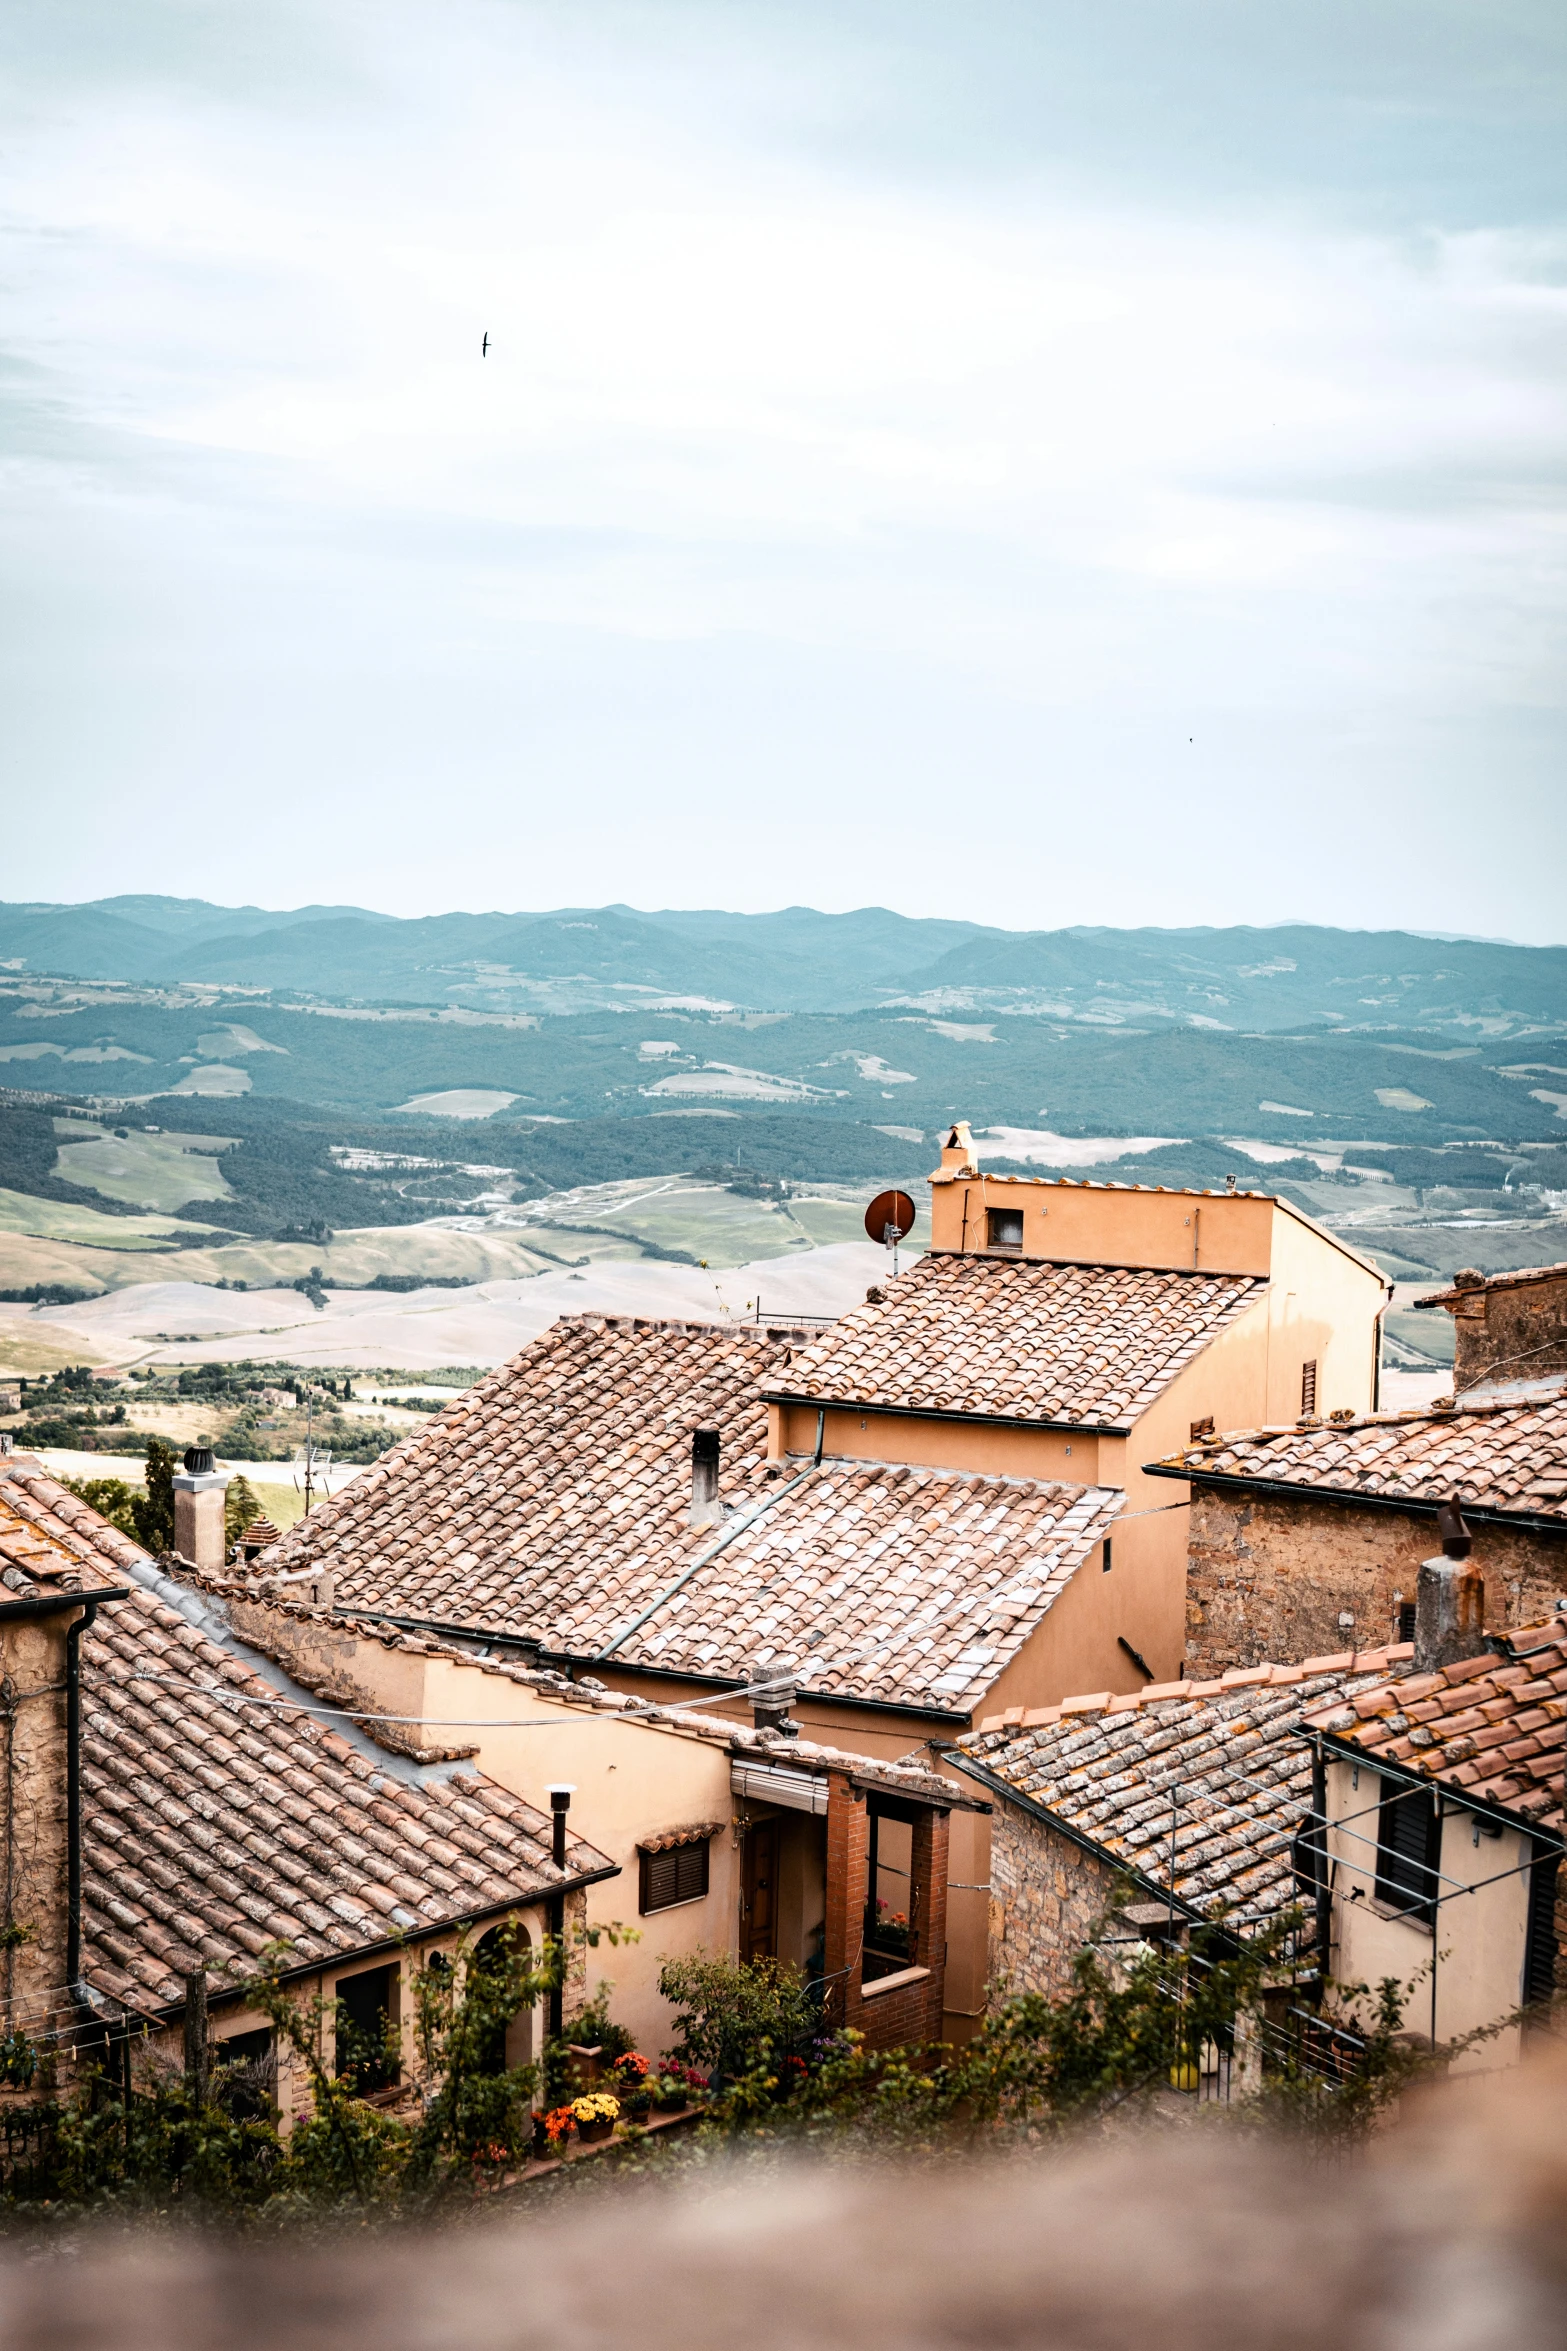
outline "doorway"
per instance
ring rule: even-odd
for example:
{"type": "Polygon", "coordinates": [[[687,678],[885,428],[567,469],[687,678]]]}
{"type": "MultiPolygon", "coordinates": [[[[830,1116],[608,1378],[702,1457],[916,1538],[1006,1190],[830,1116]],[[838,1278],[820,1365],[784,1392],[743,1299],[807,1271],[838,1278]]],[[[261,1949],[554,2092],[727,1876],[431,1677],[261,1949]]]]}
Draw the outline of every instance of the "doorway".
{"type": "Polygon", "coordinates": [[[753,1823],[746,1830],[743,1849],[743,1887],[740,1938],[741,1957],[748,1962],[777,1956],[779,1823],[772,1820],[753,1823]]]}

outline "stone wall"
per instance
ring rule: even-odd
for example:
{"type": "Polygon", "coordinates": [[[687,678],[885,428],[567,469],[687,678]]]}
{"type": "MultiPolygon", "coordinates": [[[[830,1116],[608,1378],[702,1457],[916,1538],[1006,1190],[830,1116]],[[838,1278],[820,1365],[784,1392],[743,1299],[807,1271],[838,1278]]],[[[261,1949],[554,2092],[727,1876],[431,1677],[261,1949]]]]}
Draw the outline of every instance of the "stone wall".
{"type": "Polygon", "coordinates": [[[1055,1997],[1069,1988],[1073,1959],[1092,1936],[1108,1907],[1118,1874],[1063,1835],[1012,1804],[998,1798],[992,1823],[990,1972],[992,2000],[1032,1992],[1055,1997]]]}
{"type": "MultiPolygon", "coordinates": [[[[1297,1497],[1283,1498],[1194,1486],[1190,1516],[1187,1583],[1187,1667],[1195,1679],[1266,1662],[1289,1663],[1358,1647],[1371,1648],[1399,1638],[1398,1607],[1414,1602],[1419,1563],[1439,1550],[1434,1516],[1297,1497]]],[[[1543,1620],[1567,1588],[1567,1538],[1481,1525],[1474,1527],[1474,1563],[1486,1580],[1488,1626],[1497,1630],[1543,1620]]]]}
{"type": "Polygon", "coordinates": [[[1526,1380],[1567,1368],[1567,1271],[1557,1277],[1497,1287],[1461,1274],[1455,1278],[1452,1312],[1455,1329],[1455,1390],[1460,1394],[1485,1379],[1526,1380]]]}
{"type": "Polygon", "coordinates": [[[0,1997],[17,2003],[16,2018],[21,2028],[43,2030],[44,2010],[60,2008],[67,1970],[67,1748],[64,1682],[67,1630],[75,1612],[55,1616],[6,1619],[0,1626],[0,1768],[5,1792],[4,1819],[0,1827],[0,1881],[4,1887],[2,1924],[26,1930],[26,1940],[5,1950],[0,1961],[0,1997]]]}

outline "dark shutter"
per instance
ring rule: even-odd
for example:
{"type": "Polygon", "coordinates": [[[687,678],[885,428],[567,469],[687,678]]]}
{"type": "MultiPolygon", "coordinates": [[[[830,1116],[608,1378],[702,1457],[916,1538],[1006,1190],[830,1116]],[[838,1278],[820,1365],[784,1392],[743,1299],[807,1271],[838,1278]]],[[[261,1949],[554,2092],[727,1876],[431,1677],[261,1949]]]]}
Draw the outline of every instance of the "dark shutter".
{"type": "Polygon", "coordinates": [[[1556,1919],[1559,1855],[1538,1846],[1530,1873],[1523,1994],[1526,2003],[1549,2000],[1557,1989],[1558,1943],[1556,1919]]]}
{"type": "Polygon", "coordinates": [[[1376,1891],[1377,1898],[1411,1915],[1433,1918],[1436,1893],[1439,1823],[1432,1791],[1424,1788],[1408,1788],[1385,1778],[1379,1810],[1376,1891]]]}
{"type": "Polygon", "coordinates": [[[1417,1609],[1415,1602],[1405,1602],[1400,1604],[1398,1611],[1398,1639],[1400,1643],[1413,1642],[1416,1635],[1417,1609]]]}
{"type": "Polygon", "coordinates": [[[709,1889],[709,1843],[708,1839],[654,1853],[642,1853],[640,1907],[643,1914],[704,1897],[709,1889]]]}

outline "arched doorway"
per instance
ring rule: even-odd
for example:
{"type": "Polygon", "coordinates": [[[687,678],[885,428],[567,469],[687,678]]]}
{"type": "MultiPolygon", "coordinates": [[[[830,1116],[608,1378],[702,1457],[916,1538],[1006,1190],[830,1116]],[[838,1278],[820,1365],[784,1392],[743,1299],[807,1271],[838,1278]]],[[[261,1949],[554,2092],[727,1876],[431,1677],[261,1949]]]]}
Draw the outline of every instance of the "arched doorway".
{"type": "MultiPolygon", "coordinates": [[[[533,2008],[523,2005],[505,2022],[498,2022],[486,2040],[478,2059],[478,2071],[496,2075],[529,2063],[533,2053],[533,2008]]],[[[531,1939],[521,1922],[504,1921],[481,1937],[470,1952],[469,1969],[495,1968],[510,1955],[525,1961],[531,1950],[531,1939]]]]}

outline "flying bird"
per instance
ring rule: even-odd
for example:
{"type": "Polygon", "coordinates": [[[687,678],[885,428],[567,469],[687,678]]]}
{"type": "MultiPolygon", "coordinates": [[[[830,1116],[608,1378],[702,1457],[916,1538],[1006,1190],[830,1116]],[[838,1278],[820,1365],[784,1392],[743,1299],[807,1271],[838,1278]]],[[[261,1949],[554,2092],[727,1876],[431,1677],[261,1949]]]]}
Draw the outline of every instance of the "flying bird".
{"type": "Polygon", "coordinates": [[[481,343],[481,357],[487,356],[489,340],[487,329],[481,343]]]}

